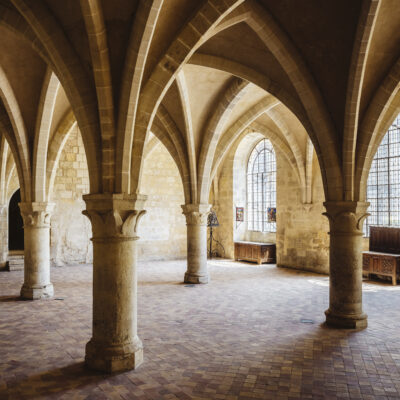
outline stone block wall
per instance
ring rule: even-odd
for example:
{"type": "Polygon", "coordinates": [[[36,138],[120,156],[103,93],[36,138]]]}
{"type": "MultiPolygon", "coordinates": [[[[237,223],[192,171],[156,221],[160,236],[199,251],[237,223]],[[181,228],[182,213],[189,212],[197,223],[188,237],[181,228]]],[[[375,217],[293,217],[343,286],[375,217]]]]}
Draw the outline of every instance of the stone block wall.
{"type": "Polygon", "coordinates": [[[218,192],[212,194],[211,201],[216,209],[220,225],[215,231],[216,236],[225,248],[226,257],[234,258],[234,240],[269,242],[276,242],[277,248],[277,265],[321,273],[329,273],[329,238],[328,234],[329,226],[327,218],[321,214],[325,211],[323,206],[324,196],[321,176],[317,162],[314,162],[313,171],[314,176],[313,185],[313,204],[302,204],[301,189],[291,166],[281,154],[277,152],[277,233],[254,232],[247,230],[246,197],[246,174],[248,157],[254,143],[249,140],[248,144],[244,149],[239,145],[225,160],[218,177],[218,192]],[[236,207],[245,207],[245,222],[235,222],[235,216],[236,207]]]}
{"type": "Polygon", "coordinates": [[[277,188],[277,232],[276,236],[277,250],[277,266],[284,266],[321,273],[329,273],[329,226],[328,219],[321,214],[326,211],[323,206],[324,196],[321,175],[316,160],[313,167],[314,174],[312,204],[303,204],[301,200],[301,191],[293,170],[289,166],[285,159],[277,158],[279,178],[277,188]]]}
{"type": "Polygon", "coordinates": [[[149,197],[146,203],[147,213],[143,216],[139,226],[139,233],[140,239],[138,243],[138,254],[139,260],[153,260],[186,258],[186,221],[182,211],[181,206],[184,202],[183,188],[178,170],[172,158],[164,147],[159,143],[145,159],[142,181],[141,192],[149,197]]]}
{"type": "Polygon", "coordinates": [[[51,200],[56,204],[51,221],[51,260],[55,265],[59,265],[92,262],[91,225],[89,220],[81,213],[85,208],[85,204],[81,196],[89,192],[89,178],[85,152],[81,136],[79,132],[78,128],[74,128],[65,144],[60,156],[54,183],[54,188],[51,200]]]}
{"type": "MultiPolygon", "coordinates": [[[[140,260],[173,259],[186,257],[186,224],[180,205],[184,204],[183,189],[178,170],[167,150],[159,143],[146,159],[144,164],[142,193],[148,195],[146,206],[147,212],[142,219],[139,225],[138,255],[140,260]]],[[[78,129],[73,129],[61,153],[54,183],[54,189],[51,201],[56,204],[51,223],[51,258],[53,265],[60,265],[92,262],[91,223],[82,213],[86,206],[81,196],[89,191],[89,177],[85,153],[81,136],[78,129]]]]}

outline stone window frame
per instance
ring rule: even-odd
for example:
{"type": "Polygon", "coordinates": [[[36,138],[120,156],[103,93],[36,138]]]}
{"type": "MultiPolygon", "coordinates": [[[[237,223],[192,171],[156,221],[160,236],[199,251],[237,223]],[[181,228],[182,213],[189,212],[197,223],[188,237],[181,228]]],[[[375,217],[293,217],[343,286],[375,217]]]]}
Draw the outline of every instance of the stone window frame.
{"type": "Polygon", "coordinates": [[[246,178],[247,176],[246,189],[247,221],[247,229],[250,231],[256,231],[265,233],[269,232],[276,233],[276,222],[269,222],[267,213],[268,207],[276,207],[276,174],[277,172],[276,153],[270,139],[263,138],[254,146],[250,153],[247,163],[246,178]],[[256,167],[259,171],[254,171],[256,167]]]}

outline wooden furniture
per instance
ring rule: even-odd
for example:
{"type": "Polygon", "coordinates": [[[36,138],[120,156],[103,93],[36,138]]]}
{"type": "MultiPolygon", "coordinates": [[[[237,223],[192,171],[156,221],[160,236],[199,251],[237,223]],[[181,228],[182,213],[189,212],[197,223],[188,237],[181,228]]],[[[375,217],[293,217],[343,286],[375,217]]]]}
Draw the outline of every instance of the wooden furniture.
{"type": "Polygon", "coordinates": [[[363,272],[369,276],[373,274],[391,277],[393,285],[397,285],[397,279],[400,275],[400,228],[370,226],[370,251],[363,252],[363,272]]]}
{"type": "Polygon", "coordinates": [[[240,260],[253,261],[259,264],[267,262],[274,263],[276,262],[276,247],[275,243],[248,242],[243,241],[239,241],[234,243],[235,249],[235,260],[240,260]]]}

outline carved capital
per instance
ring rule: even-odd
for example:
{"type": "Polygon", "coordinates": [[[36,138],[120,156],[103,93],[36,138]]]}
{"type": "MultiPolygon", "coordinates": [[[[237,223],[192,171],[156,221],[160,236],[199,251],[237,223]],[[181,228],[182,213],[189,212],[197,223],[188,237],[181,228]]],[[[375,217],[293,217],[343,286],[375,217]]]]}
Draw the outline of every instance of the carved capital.
{"type": "Polygon", "coordinates": [[[146,212],[143,207],[148,196],[140,195],[112,194],[95,194],[93,195],[86,195],[82,197],[86,203],[87,208],[83,212],[89,219],[92,223],[93,241],[112,240],[138,240],[137,232],[138,224],[141,218],[146,212]]]}
{"type": "Polygon", "coordinates": [[[207,225],[207,218],[210,211],[211,205],[209,204],[186,204],[181,206],[184,214],[186,218],[187,225],[207,225]]]}
{"type": "Polygon", "coordinates": [[[19,206],[22,218],[23,218],[24,228],[50,228],[51,215],[54,209],[55,204],[46,202],[20,202],[19,206]]]}
{"type": "Polygon", "coordinates": [[[343,235],[363,235],[362,230],[364,219],[370,215],[367,211],[370,203],[366,202],[340,201],[336,202],[325,202],[324,205],[327,211],[322,214],[328,217],[330,225],[330,234],[343,235]]]}

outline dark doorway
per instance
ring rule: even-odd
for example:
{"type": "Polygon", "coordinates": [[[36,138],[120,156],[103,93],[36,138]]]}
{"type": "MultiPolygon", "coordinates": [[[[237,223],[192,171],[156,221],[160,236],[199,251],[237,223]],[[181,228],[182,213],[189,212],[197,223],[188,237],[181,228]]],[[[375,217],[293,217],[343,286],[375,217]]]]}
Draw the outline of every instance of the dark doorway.
{"type": "Polygon", "coordinates": [[[24,237],[23,222],[18,204],[21,202],[20,189],[18,189],[11,198],[9,205],[8,221],[9,231],[9,250],[24,250],[24,237]]]}

